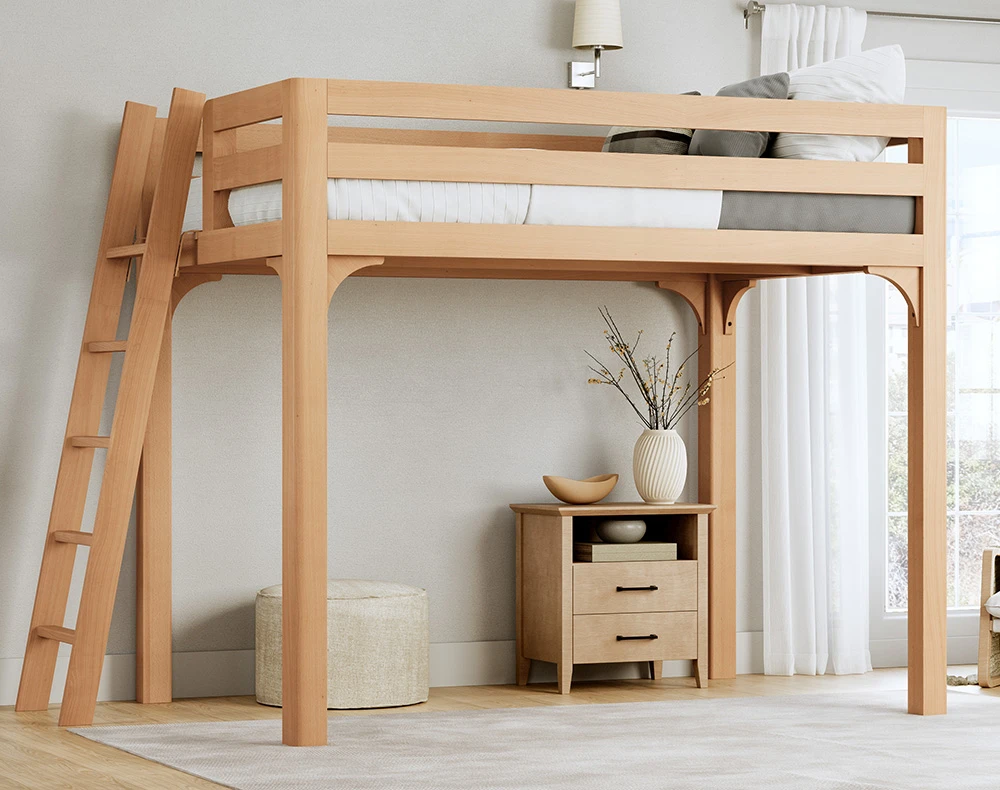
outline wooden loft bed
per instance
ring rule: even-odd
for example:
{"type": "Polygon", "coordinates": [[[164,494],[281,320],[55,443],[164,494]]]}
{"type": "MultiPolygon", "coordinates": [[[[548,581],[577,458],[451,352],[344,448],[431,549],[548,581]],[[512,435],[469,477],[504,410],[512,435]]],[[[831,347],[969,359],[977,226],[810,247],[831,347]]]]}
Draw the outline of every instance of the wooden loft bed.
{"type": "MultiPolygon", "coordinates": [[[[226,274],[279,274],[282,283],[283,425],[284,742],[299,745],[326,743],[327,410],[327,315],[331,294],[348,275],[369,276],[649,281],[681,295],[694,309],[702,335],[701,373],[735,361],[735,308],[742,295],[760,279],[864,271],[895,283],[911,307],[909,334],[909,712],[934,715],[945,711],[945,396],[941,372],[945,363],[945,114],[943,108],[311,79],[292,79],[209,100],[203,111],[203,229],[182,236],[173,285],[172,309],[191,288],[226,274]],[[587,227],[327,220],[327,177],[903,196],[916,198],[915,234],[897,234],[587,227]],[[909,148],[908,164],[664,156],[600,153],[603,136],[329,127],[328,115],[590,126],[683,127],[890,137],[909,148]],[[234,228],[228,210],[229,192],[235,188],[281,180],[283,219],[234,228]]],[[[139,476],[138,700],[150,702],[170,700],[170,309],[167,314],[139,476]]],[[[699,499],[718,505],[710,518],[709,672],[714,679],[736,675],[735,390],[732,377],[718,385],[699,419],[699,499]]],[[[164,154],[160,173],[155,144],[146,179],[164,180],[186,165],[164,154]]]]}

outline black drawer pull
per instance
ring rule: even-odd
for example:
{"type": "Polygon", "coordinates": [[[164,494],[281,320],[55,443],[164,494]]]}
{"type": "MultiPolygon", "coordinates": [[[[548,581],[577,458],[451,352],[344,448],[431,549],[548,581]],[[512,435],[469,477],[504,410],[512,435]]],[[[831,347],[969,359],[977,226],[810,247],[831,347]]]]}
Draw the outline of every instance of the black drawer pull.
{"type": "Polygon", "coordinates": [[[616,591],[620,592],[625,591],[658,591],[658,586],[654,585],[644,586],[628,587],[620,585],[616,587],[616,591]]]}
{"type": "Polygon", "coordinates": [[[658,634],[650,634],[648,635],[641,635],[633,636],[617,635],[617,641],[650,640],[654,640],[658,639],[658,634]]]}

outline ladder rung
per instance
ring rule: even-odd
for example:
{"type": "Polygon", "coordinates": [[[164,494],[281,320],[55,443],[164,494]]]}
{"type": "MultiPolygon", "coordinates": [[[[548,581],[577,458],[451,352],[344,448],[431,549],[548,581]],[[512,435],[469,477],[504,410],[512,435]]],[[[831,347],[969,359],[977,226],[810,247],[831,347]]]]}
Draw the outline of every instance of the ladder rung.
{"type": "Polygon", "coordinates": [[[144,242],[139,244],[135,244],[109,248],[106,255],[107,259],[122,259],[135,257],[143,255],[146,247],[144,242]]]}
{"type": "Polygon", "coordinates": [[[35,628],[35,635],[39,637],[53,640],[69,644],[73,644],[75,640],[75,630],[61,626],[40,625],[35,628]]]}
{"type": "Polygon", "coordinates": [[[71,446],[79,448],[108,448],[110,444],[110,436],[75,436],[70,439],[71,446]]]}
{"type": "Polygon", "coordinates": [[[79,530],[59,530],[52,533],[53,539],[58,543],[75,544],[88,546],[92,545],[93,537],[92,533],[79,530]]]}
{"type": "Polygon", "coordinates": [[[112,341],[92,341],[87,343],[87,350],[91,353],[101,353],[122,352],[126,351],[127,341],[123,340],[116,340],[112,341]]]}

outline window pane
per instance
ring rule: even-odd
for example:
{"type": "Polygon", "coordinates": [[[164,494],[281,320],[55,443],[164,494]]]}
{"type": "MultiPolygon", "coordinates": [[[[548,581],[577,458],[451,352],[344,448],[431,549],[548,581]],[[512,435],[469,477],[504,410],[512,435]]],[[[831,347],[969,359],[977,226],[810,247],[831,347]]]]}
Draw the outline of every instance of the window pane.
{"type": "Polygon", "coordinates": [[[886,611],[905,611],[907,603],[907,520],[905,516],[889,516],[887,522],[888,531],[887,538],[886,611]]]}
{"type": "MultiPolygon", "coordinates": [[[[1000,145],[1000,119],[950,118],[948,123],[947,282],[947,362],[942,374],[947,394],[948,601],[951,607],[979,606],[982,549],[1000,543],[1000,145]]],[[[887,446],[887,610],[905,610],[906,602],[906,490],[907,469],[906,444],[906,306],[901,296],[889,287],[886,300],[887,446]]]]}
{"type": "MultiPolygon", "coordinates": [[[[887,566],[885,611],[890,612],[901,612],[907,610],[907,516],[889,516],[887,522],[887,566]]],[[[955,552],[956,540],[956,521],[953,515],[947,517],[947,549],[948,567],[947,598],[949,607],[955,606],[956,596],[956,580],[961,581],[963,566],[955,561],[957,557],[964,556],[955,552]]]]}
{"type": "Polygon", "coordinates": [[[888,512],[893,513],[905,513],[907,505],[907,489],[908,469],[907,446],[907,416],[893,414],[888,417],[887,432],[888,439],[887,460],[887,480],[888,512]]]}
{"type": "Polygon", "coordinates": [[[998,446],[997,429],[1000,424],[997,411],[1000,406],[1000,397],[994,394],[962,393],[959,399],[958,423],[960,427],[959,456],[959,508],[964,511],[991,511],[1000,510],[1000,450],[998,446]]]}
{"type": "Polygon", "coordinates": [[[960,515],[959,581],[955,605],[962,607],[980,607],[982,576],[982,555],[985,548],[1000,545],[1000,515],[960,515]]]}
{"type": "Polygon", "coordinates": [[[895,287],[887,285],[885,289],[886,297],[886,317],[887,321],[886,338],[887,394],[889,414],[905,412],[907,405],[907,342],[908,308],[905,300],[895,287]]]}
{"type": "MultiPolygon", "coordinates": [[[[907,418],[905,414],[890,414],[887,420],[887,509],[890,514],[906,513],[907,503],[908,459],[907,454],[907,418]]],[[[948,415],[946,422],[946,471],[947,477],[946,504],[949,511],[955,508],[956,473],[955,452],[955,415],[948,415]]],[[[1000,487],[1000,470],[998,468],[996,484],[1000,487]]]]}

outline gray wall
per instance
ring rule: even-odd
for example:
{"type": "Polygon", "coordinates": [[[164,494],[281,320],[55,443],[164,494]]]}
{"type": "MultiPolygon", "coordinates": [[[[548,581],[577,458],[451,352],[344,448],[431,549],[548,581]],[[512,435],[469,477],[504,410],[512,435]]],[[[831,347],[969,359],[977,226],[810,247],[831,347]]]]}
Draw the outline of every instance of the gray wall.
{"type": "MultiPolygon", "coordinates": [[[[564,87],[572,17],[571,0],[310,2],[6,3],[0,89],[4,167],[0,193],[0,659],[19,659],[23,650],[123,100],[167,106],[174,85],[216,95],[291,76],[564,87]]],[[[629,458],[638,426],[611,391],[587,386],[583,349],[600,347],[599,304],[660,343],[675,328],[685,349],[697,343],[695,324],[681,299],[634,284],[351,280],[334,296],[330,324],[330,563],[332,575],[388,578],[424,586],[431,592],[433,642],[506,641],[513,637],[513,530],[507,502],[545,498],[540,474],[588,475],[610,470],[622,472],[617,496],[633,497],[629,458]]],[[[276,279],[232,277],[194,291],[178,309],[175,333],[175,651],[245,650],[252,647],[252,593],[280,577],[280,299],[276,279]]],[[[606,55],[602,89],[709,92],[755,73],[757,31],[745,32],[736,2],[623,1],[626,49],[606,55]]],[[[753,461],[756,438],[755,299],[740,307],[740,429],[739,630],[761,629],[758,483],[753,461]]],[[[942,28],[872,21],[868,45],[900,41],[911,57],[990,60],[998,39],[981,28],[942,28]]],[[[134,651],[134,561],[126,559],[108,652],[134,651]]],[[[684,425],[694,466],[696,422],[684,425]]]]}

